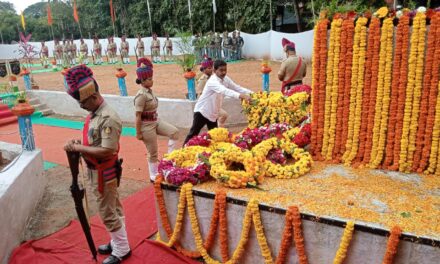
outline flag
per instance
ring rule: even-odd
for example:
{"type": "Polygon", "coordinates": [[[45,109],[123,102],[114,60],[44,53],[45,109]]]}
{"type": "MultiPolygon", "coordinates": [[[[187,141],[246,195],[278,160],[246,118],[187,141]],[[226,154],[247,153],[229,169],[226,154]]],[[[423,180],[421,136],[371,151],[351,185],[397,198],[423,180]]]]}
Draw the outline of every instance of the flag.
{"type": "Polygon", "coordinates": [[[113,24],[115,21],[115,12],[113,6],[113,2],[114,1],[110,0],[110,9],[111,17],[113,24]]]}
{"type": "Polygon", "coordinates": [[[79,19],[77,9],[76,0],[74,0],[73,10],[73,14],[74,20],[78,23],[79,23],[79,19]]]}
{"type": "Polygon", "coordinates": [[[48,25],[52,26],[53,23],[52,18],[50,5],[48,2],[47,9],[47,15],[48,25]]]}
{"type": "Polygon", "coordinates": [[[216,14],[217,10],[216,5],[216,1],[214,0],[212,0],[213,10],[214,14],[216,14]]]}
{"type": "Polygon", "coordinates": [[[21,24],[24,31],[26,27],[24,15],[22,10],[21,15],[21,24]]]}

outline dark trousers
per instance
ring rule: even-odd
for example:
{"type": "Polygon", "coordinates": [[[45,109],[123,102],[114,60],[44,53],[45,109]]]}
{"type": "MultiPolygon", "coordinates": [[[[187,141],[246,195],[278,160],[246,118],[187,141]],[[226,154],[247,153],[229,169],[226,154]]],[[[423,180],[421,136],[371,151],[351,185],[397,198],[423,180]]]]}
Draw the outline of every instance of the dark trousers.
{"type": "Polygon", "coordinates": [[[193,117],[193,121],[192,126],[186,138],[185,137],[184,145],[193,137],[198,135],[203,127],[207,124],[208,130],[210,130],[214,128],[217,128],[217,121],[213,122],[206,118],[199,112],[195,112],[193,117]]]}

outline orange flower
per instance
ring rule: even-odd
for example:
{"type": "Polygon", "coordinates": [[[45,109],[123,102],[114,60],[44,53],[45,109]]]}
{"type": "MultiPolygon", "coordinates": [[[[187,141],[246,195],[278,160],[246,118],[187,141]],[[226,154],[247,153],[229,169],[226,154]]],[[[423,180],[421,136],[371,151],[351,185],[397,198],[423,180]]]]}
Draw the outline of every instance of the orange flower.
{"type": "Polygon", "coordinates": [[[292,211],[292,220],[294,232],[293,232],[295,244],[299,261],[300,264],[308,264],[307,257],[304,245],[304,239],[302,234],[301,219],[298,207],[296,206],[292,206],[288,209],[292,211]]]}
{"type": "Polygon", "coordinates": [[[382,263],[385,264],[392,264],[395,256],[397,252],[397,247],[399,242],[399,238],[402,232],[402,231],[398,226],[394,226],[391,230],[390,236],[388,240],[386,252],[382,263]]]}

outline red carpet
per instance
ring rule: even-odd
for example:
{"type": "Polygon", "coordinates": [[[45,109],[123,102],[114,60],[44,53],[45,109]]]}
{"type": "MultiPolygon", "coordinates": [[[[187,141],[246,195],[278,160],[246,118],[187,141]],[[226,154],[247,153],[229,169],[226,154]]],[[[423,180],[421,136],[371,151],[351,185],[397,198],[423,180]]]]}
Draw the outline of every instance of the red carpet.
{"type": "MultiPolygon", "coordinates": [[[[39,125],[33,125],[36,147],[43,151],[43,160],[51,162],[68,167],[67,159],[63,148],[64,144],[70,139],[81,138],[81,131],[72,129],[39,125]]],[[[134,137],[122,136],[120,143],[121,150],[119,156],[124,159],[123,168],[123,176],[132,179],[145,181],[149,178],[146,155],[147,151],[145,145],[134,137]]],[[[0,141],[17,144],[21,144],[20,136],[18,133],[18,123],[6,125],[1,128],[0,141]]],[[[159,157],[166,153],[167,147],[167,140],[163,139],[158,140],[159,157]]]]}
{"type": "MultiPolygon", "coordinates": [[[[189,263],[200,263],[183,256],[171,249],[156,242],[147,239],[157,231],[157,227],[153,187],[149,187],[123,200],[123,204],[126,216],[126,221],[128,236],[133,255],[123,263],[127,264],[144,263],[158,263],[162,264],[189,263]]],[[[41,264],[82,263],[80,264],[94,263],[82,230],[78,221],[74,220],[65,228],[53,234],[38,240],[29,241],[16,248],[12,253],[8,264],[41,264]]],[[[102,244],[109,242],[109,236],[98,216],[91,217],[92,234],[96,246],[102,244]]],[[[99,264],[106,257],[98,255],[99,264]]]]}

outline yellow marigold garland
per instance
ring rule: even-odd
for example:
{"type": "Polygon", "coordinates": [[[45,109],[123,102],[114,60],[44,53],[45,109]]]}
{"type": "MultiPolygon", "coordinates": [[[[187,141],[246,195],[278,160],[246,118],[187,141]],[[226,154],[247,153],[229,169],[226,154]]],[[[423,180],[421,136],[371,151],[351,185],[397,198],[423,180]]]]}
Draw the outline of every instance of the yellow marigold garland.
{"type": "Polygon", "coordinates": [[[337,101],[338,79],[338,68],[340,48],[340,42],[342,19],[338,18],[333,20],[331,24],[330,37],[330,41],[328,55],[326,90],[324,124],[323,146],[322,150],[322,154],[327,160],[331,159],[334,144],[336,120],[337,101]]]}
{"type": "Polygon", "coordinates": [[[230,132],[225,128],[215,128],[210,130],[209,129],[208,133],[210,136],[212,141],[217,142],[231,142],[230,132]]]}
{"type": "Polygon", "coordinates": [[[333,261],[333,264],[341,264],[343,263],[345,258],[353,235],[354,229],[354,222],[350,221],[348,221],[344,230],[344,232],[340,243],[339,248],[336,253],[336,255],[333,261]]]}
{"type": "MultiPolygon", "coordinates": [[[[295,163],[287,165],[275,164],[268,160],[263,161],[265,172],[267,177],[274,177],[278,179],[288,179],[297,178],[305,174],[310,171],[313,160],[310,153],[301,148],[299,148],[293,143],[289,140],[284,140],[286,139],[279,140],[276,138],[272,138],[262,142],[255,146],[252,150],[255,156],[259,157],[260,160],[264,160],[267,155],[271,149],[276,148],[280,148],[288,154],[290,154],[295,161],[295,163]]],[[[284,133],[285,137],[289,139],[288,133],[284,133]]]]}
{"type": "MultiPolygon", "coordinates": [[[[440,91],[437,95],[437,100],[435,114],[435,118],[433,130],[432,139],[431,150],[429,160],[429,165],[425,173],[430,174],[437,172],[437,174],[440,174],[440,167],[438,163],[440,162],[439,156],[440,136],[440,91]]],[[[439,92],[440,90],[440,83],[439,81],[438,86],[439,92]]]]}
{"type": "Polygon", "coordinates": [[[418,121],[417,122],[421,92],[423,69],[424,48],[426,27],[425,28],[426,18],[425,14],[418,12],[415,17],[413,23],[409,61],[408,81],[407,83],[405,107],[401,143],[401,148],[399,166],[399,170],[407,173],[412,166],[412,158],[415,147],[415,134],[417,130],[418,121]]]}
{"type": "Polygon", "coordinates": [[[350,95],[350,107],[348,135],[346,145],[346,151],[342,158],[345,164],[350,164],[351,162],[356,156],[358,148],[359,134],[361,118],[362,102],[362,94],[364,82],[364,69],[366,53],[366,35],[367,31],[366,26],[368,19],[364,17],[360,17],[356,23],[353,50],[353,60],[351,84],[352,85],[350,95]]]}
{"type": "Polygon", "coordinates": [[[175,150],[168,154],[167,155],[166,153],[164,158],[168,160],[172,160],[176,165],[178,167],[190,167],[194,165],[197,159],[198,154],[205,152],[210,152],[210,148],[208,148],[200,146],[190,146],[185,148],[175,150]]]}
{"type": "Polygon", "coordinates": [[[370,167],[375,168],[382,162],[386,139],[386,131],[388,123],[388,118],[390,99],[391,77],[392,72],[393,32],[393,25],[392,18],[386,18],[383,23],[380,43],[381,41],[379,65],[379,73],[376,98],[376,106],[373,133],[373,142],[370,161],[370,167]]]}

